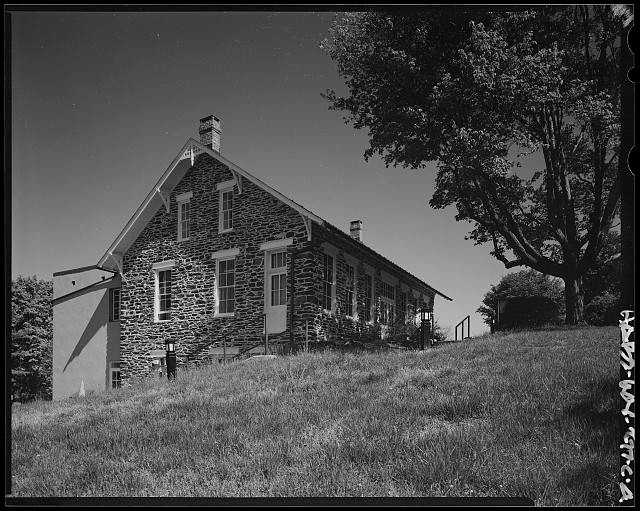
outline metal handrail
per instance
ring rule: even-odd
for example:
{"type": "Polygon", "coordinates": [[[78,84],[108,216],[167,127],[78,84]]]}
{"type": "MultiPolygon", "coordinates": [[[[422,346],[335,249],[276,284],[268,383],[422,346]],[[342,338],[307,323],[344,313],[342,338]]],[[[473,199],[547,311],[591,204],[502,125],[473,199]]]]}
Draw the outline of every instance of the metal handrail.
{"type": "Polygon", "coordinates": [[[468,315],[464,318],[456,325],[455,330],[455,341],[458,341],[458,328],[461,327],[461,335],[462,333],[460,340],[471,337],[470,336],[470,315],[468,315]],[[467,325],[467,334],[465,338],[465,330],[464,325],[465,327],[465,321],[467,325]]]}
{"type": "Polygon", "coordinates": [[[230,358],[230,362],[238,359],[249,351],[250,351],[260,346],[261,346],[265,345],[263,341],[261,341],[257,343],[246,348],[234,355],[230,358]]]}

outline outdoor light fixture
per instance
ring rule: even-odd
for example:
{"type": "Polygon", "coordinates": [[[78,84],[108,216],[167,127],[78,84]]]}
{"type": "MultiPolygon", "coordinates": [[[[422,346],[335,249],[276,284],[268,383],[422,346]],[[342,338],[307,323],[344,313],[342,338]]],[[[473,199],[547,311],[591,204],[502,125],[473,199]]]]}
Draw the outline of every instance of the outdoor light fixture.
{"type": "Polygon", "coordinates": [[[422,322],[427,321],[431,322],[433,319],[433,311],[432,309],[425,306],[425,307],[421,308],[420,310],[421,320],[422,322]]]}
{"type": "MultiPolygon", "coordinates": [[[[423,351],[425,346],[426,342],[425,337],[430,334],[432,325],[433,315],[433,309],[426,306],[422,306],[419,310],[421,322],[420,326],[421,332],[421,348],[423,351]]],[[[431,339],[429,339],[429,343],[431,346],[431,339]]]]}
{"type": "Polygon", "coordinates": [[[176,363],[175,342],[171,339],[165,339],[166,351],[166,358],[167,378],[170,380],[175,379],[176,375],[176,363]]]}

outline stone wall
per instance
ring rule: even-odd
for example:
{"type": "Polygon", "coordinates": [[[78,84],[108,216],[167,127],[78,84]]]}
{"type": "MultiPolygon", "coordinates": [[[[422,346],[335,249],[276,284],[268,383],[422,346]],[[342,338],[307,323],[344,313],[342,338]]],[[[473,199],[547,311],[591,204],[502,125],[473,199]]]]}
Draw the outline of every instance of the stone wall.
{"type": "Polygon", "coordinates": [[[264,301],[264,252],[259,249],[260,243],[281,238],[294,238],[294,244],[306,243],[306,230],[298,213],[246,179],[242,179],[242,194],[234,187],[233,217],[235,230],[218,234],[219,194],[216,185],[234,178],[227,167],[205,154],[197,157],[194,165],[172,192],[169,213],[162,206],[124,256],[121,315],[121,372],[123,381],[148,373],[151,368],[150,351],[164,349],[165,338],[176,339],[176,352],[179,363],[206,360],[210,346],[222,343],[225,336],[230,343],[250,345],[262,340],[264,301]],[[215,283],[216,261],[211,259],[212,252],[237,247],[240,252],[236,259],[235,317],[215,317],[215,283]],[[155,279],[152,264],[173,259],[176,265],[172,268],[172,316],[169,322],[154,323],[154,307],[155,279]],[[175,196],[191,191],[191,235],[189,240],[177,241],[178,208],[175,196]]]}

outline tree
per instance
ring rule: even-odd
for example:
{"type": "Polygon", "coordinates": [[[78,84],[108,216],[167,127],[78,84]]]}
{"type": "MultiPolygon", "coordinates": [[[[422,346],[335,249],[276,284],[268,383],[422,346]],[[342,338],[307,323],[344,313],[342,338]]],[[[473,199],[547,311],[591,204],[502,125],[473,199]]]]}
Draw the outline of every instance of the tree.
{"type": "Polygon", "coordinates": [[[36,398],[51,399],[52,391],[51,385],[52,371],[52,322],[53,318],[52,305],[53,286],[51,281],[40,280],[36,276],[30,277],[19,276],[11,283],[11,369],[12,393],[15,400],[24,401],[36,398]]]}
{"type": "Polygon", "coordinates": [[[499,283],[491,286],[490,290],[486,293],[482,301],[483,305],[476,310],[484,317],[485,323],[490,326],[496,319],[496,312],[498,305],[498,301],[513,297],[548,297],[556,306],[556,317],[543,318],[547,321],[557,321],[557,315],[564,312],[563,301],[564,289],[561,281],[531,269],[508,274],[502,277],[499,283]]]}
{"type": "Polygon", "coordinates": [[[546,6],[509,12],[494,12],[445,7],[408,13],[349,13],[335,20],[322,46],[334,60],[350,92],[346,98],[328,90],[325,95],[332,109],[347,111],[345,121],[369,130],[370,144],[364,159],[380,154],[387,166],[392,164],[417,169],[438,161],[437,185],[429,205],[438,209],[453,205],[457,208],[456,220],[473,223],[469,236],[477,244],[491,243],[491,254],[508,268],[524,266],[565,280],[566,323],[575,324],[583,321],[583,277],[596,261],[619,208],[620,188],[616,173],[620,133],[619,26],[623,15],[609,6],[546,6]],[[521,165],[535,155],[542,155],[544,164],[534,172],[521,165]]]}

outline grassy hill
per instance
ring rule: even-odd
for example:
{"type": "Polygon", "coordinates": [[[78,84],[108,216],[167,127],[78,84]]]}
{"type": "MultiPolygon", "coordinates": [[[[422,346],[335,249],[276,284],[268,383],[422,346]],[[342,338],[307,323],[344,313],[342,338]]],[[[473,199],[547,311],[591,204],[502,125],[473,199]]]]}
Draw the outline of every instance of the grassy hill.
{"type": "Polygon", "coordinates": [[[333,352],[309,353],[267,361],[238,363],[179,372],[176,382],[153,380],[140,386],[56,403],[40,402],[12,408],[12,475],[14,496],[519,496],[531,498],[537,505],[617,504],[620,436],[618,415],[619,335],[617,327],[513,333],[480,338],[421,352],[350,354],[333,352]]]}

